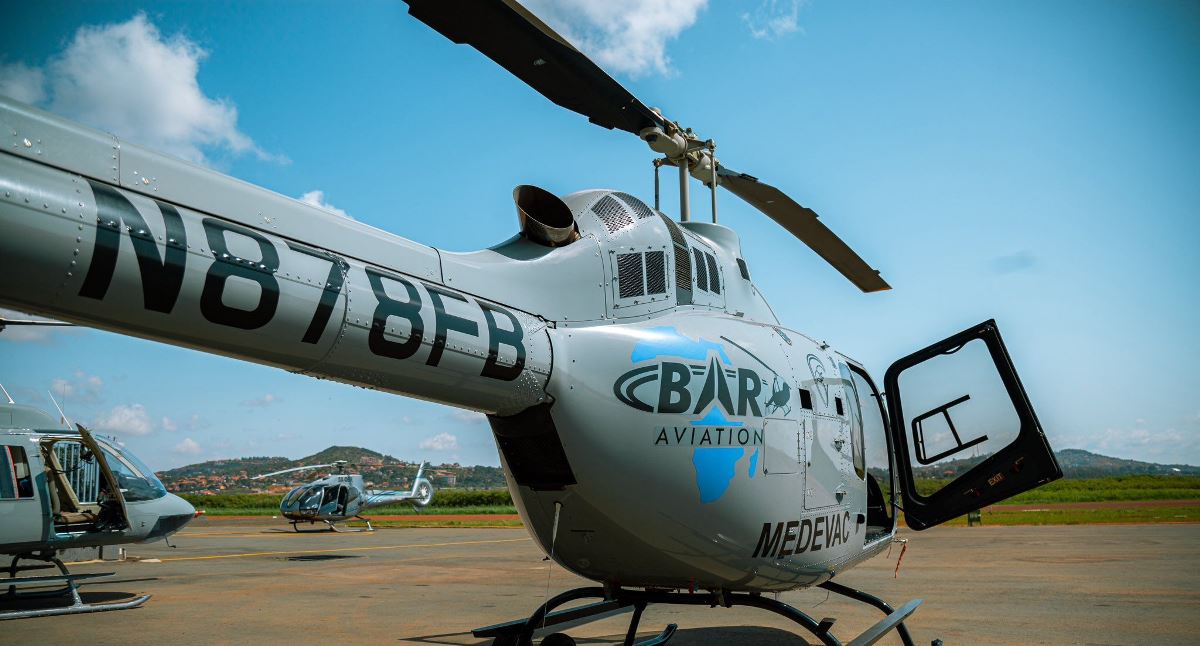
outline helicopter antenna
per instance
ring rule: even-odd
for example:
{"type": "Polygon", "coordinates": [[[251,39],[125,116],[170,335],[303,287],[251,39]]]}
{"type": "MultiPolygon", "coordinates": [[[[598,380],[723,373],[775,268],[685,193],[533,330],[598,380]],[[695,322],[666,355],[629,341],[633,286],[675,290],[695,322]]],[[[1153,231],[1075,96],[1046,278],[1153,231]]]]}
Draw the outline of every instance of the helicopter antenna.
{"type": "Polygon", "coordinates": [[[9,405],[15,405],[15,402],[11,396],[1,383],[0,385],[0,391],[3,391],[4,396],[6,397],[9,405]]]}
{"type": "MultiPolygon", "coordinates": [[[[51,400],[60,414],[60,420],[67,428],[71,428],[73,426],[69,419],[67,418],[63,409],[59,404],[50,390],[46,390],[51,400]]],[[[64,403],[65,401],[65,393],[64,395],[64,403]]]]}

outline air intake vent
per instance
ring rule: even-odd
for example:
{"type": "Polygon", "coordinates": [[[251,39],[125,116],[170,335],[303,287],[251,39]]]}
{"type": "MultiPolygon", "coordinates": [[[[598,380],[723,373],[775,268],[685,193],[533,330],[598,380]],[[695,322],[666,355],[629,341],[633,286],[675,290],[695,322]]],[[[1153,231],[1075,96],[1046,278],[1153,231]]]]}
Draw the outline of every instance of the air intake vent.
{"type": "Polygon", "coordinates": [[[704,254],[697,249],[692,249],[695,260],[696,268],[696,279],[697,287],[701,290],[708,291],[708,280],[704,254]]]}
{"type": "Polygon", "coordinates": [[[721,294],[721,286],[720,275],[716,261],[714,256],[710,254],[705,254],[709,272],[709,291],[710,291],[716,294],[721,294]]]}
{"type": "MultiPolygon", "coordinates": [[[[660,216],[668,228],[673,245],[686,248],[687,246],[681,231],[677,224],[672,220],[664,215],[660,215],[660,216]]],[[[690,278],[687,283],[691,283],[690,278]]]]}
{"type": "Polygon", "coordinates": [[[617,255],[618,270],[619,298],[639,297],[645,294],[645,289],[643,283],[643,259],[641,253],[627,253],[617,255]]]}
{"type": "Polygon", "coordinates": [[[660,214],[660,216],[667,227],[673,244],[673,258],[677,296],[680,304],[692,304],[692,269],[689,251],[680,228],[669,218],[660,214]]]}
{"type": "Polygon", "coordinates": [[[666,288],[665,252],[659,251],[646,252],[645,258],[646,272],[646,292],[649,294],[666,294],[666,288]]]}
{"type": "Polygon", "coordinates": [[[633,224],[633,220],[624,206],[610,195],[605,195],[592,207],[592,211],[605,225],[611,235],[620,230],[633,224]]]}
{"type": "Polygon", "coordinates": [[[737,262],[739,269],[742,278],[748,281],[750,280],[750,276],[748,271],[748,267],[745,261],[741,258],[737,258],[737,262]]]}
{"type": "Polygon", "coordinates": [[[615,193],[615,195],[625,202],[636,215],[638,219],[644,219],[654,216],[653,211],[643,202],[639,199],[629,194],[622,192],[615,193]]]}

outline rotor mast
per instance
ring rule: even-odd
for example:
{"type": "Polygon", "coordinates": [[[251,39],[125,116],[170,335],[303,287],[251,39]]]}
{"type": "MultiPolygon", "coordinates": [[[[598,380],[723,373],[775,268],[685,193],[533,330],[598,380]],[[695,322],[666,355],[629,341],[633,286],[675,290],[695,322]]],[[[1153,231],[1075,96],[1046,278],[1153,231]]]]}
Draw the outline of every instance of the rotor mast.
{"type": "MultiPolygon", "coordinates": [[[[644,128],[638,134],[654,151],[665,155],[653,161],[655,172],[655,207],[660,210],[659,168],[664,165],[676,166],[679,171],[679,186],[680,222],[686,222],[691,220],[691,207],[689,175],[693,175],[710,188],[712,222],[717,223],[717,208],[716,199],[717,177],[714,171],[717,166],[715,155],[715,141],[699,139],[690,128],[684,128],[664,118],[662,126],[656,125],[644,128]]],[[[655,108],[650,109],[661,118],[661,112],[655,108]]]]}

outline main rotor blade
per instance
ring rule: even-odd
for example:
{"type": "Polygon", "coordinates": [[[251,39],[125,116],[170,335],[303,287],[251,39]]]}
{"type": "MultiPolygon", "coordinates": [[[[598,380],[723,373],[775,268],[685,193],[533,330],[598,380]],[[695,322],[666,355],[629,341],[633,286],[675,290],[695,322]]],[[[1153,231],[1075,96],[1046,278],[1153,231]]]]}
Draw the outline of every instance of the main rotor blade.
{"type": "Polygon", "coordinates": [[[71,327],[76,324],[66,322],[51,320],[39,320],[17,319],[0,318],[0,328],[7,326],[52,326],[71,327]]]}
{"type": "Polygon", "coordinates": [[[586,116],[591,122],[609,129],[615,128],[636,134],[646,127],[664,125],[665,121],[641,102],[565,39],[514,0],[405,0],[409,6],[409,13],[456,43],[471,45],[556,104],[586,116]]]}
{"type": "Polygon", "coordinates": [[[761,182],[755,177],[733,171],[723,166],[718,166],[718,180],[721,185],[771,218],[807,245],[865,293],[891,289],[889,284],[840,238],[818,220],[817,213],[799,204],[775,187],[761,182]]]}
{"type": "MultiPolygon", "coordinates": [[[[587,57],[515,0],[405,0],[409,6],[409,13],[456,43],[471,45],[558,105],[587,116],[592,122],[607,128],[616,128],[638,135],[647,127],[668,125],[666,120],[647,107],[587,57]]],[[[759,182],[756,178],[719,167],[719,183],[769,216],[810,247],[863,291],[872,292],[891,288],[869,265],[817,219],[817,215],[772,186],[759,182]]],[[[674,166],[681,158],[673,158],[667,161],[674,166]]]]}
{"type": "Polygon", "coordinates": [[[321,465],[313,465],[296,467],[260,475],[252,477],[253,480],[261,479],[277,475],[298,471],[322,468],[326,467],[335,466],[334,464],[323,464],[321,465]]]}

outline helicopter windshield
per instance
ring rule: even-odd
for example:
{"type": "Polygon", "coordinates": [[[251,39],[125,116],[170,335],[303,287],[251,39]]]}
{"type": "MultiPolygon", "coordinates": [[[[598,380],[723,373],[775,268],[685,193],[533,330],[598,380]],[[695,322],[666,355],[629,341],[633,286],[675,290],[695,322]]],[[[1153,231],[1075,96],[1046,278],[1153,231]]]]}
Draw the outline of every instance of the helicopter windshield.
{"type": "Polygon", "coordinates": [[[290,492],[283,500],[283,506],[290,506],[295,503],[296,503],[306,490],[306,487],[297,487],[290,492]]]}
{"type": "Polygon", "coordinates": [[[106,446],[101,446],[105,458],[113,474],[117,478],[119,487],[126,502],[135,502],[151,500],[163,497],[167,494],[166,489],[149,468],[139,461],[131,454],[118,452],[116,455],[113,448],[106,446]]]}
{"type": "Polygon", "coordinates": [[[320,508],[323,489],[319,486],[304,489],[307,493],[301,500],[298,508],[305,509],[315,509],[320,508]]]}

